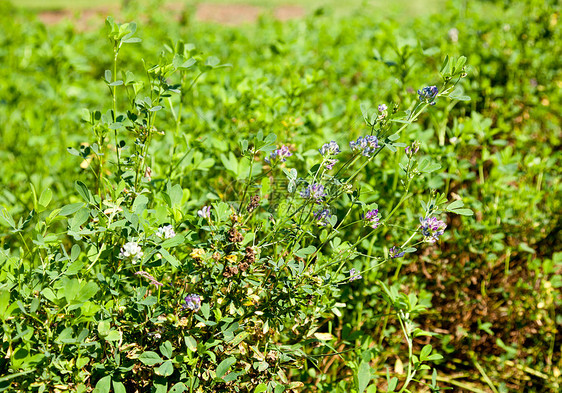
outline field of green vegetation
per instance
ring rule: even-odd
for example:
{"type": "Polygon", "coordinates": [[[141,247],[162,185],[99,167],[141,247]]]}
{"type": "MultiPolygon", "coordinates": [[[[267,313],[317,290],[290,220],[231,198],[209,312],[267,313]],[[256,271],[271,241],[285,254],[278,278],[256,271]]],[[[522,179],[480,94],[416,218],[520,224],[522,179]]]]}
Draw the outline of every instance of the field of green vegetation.
{"type": "Polygon", "coordinates": [[[561,190],[562,36],[560,6],[556,0],[426,2],[426,12],[387,13],[371,2],[353,3],[341,14],[341,2],[307,2],[304,17],[283,22],[266,13],[255,22],[233,27],[197,21],[194,3],[171,15],[159,1],[141,5],[132,2],[91,29],[68,22],[46,26],[37,17],[34,0],[0,4],[0,392],[276,392],[539,392],[558,393],[562,387],[562,277],[561,190]]]}

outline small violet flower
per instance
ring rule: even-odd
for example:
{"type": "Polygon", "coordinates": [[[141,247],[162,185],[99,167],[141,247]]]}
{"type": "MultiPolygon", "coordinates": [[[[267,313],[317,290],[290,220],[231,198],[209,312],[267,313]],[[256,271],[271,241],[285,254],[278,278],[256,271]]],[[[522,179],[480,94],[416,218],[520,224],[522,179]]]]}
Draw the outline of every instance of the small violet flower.
{"type": "Polygon", "coordinates": [[[420,221],[422,233],[425,241],[431,243],[435,243],[444,232],[447,225],[441,220],[434,217],[424,218],[420,217],[420,221]]]}
{"type": "Polygon", "coordinates": [[[386,105],[384,104],[380,104],[378,107],[378,111],[382,113],[383,112],[384,112],[388,109],[386,105]]]}
{"type": "Polygon", "coordinates": [[[355,268],[351,268],[349,272],[350,276],[348,280],[348,282],[351,282],[357,280],[362,279],[362,276],[359,274],[358,273],[355,268]]]}
{"type": "Polygon", "coordinates": [[[405,149],[405,152],[408,157],[412,157],[414,155],[419,151],[420,145],[419,141],[414,141],[411,146],[407,146],[405,149]]]}
{"type": "Polygon", "coordinates": [[[329,209],[323,209],[321,208],[314,213],[314,217],[316,221],[317,224],[321,226],[326,226],[331,222],[329,221],[332,216],[329,209]]]}
{"type": "Polygon", "coordinates": [[[151,275],[145,271],[141,271],[143,270],[136,272],[135,275],[138,275],[150,281],[150,284],[154,285],[158,287],[162,287],[163,285],[163,284],[159,282],[151,275]]]}
{"type": "Polygon", "coordinates": [[[119,257],[122,259],[130,259],[134,265],[143,255],[142,249],[137,242],[127,242],[122,248],[121,246],[119,257]]]}
{"type": "Polygon", "coordinates": [[[323,145],[319,150],[320,153],[324,156],[329,156],[334,155],[334,156],[340,153],[340,149],[338,144],[334,141],[330,141],[330,142],[323,145]]]}
{"type": "Polygon", "coordinates": [[[157,230],[156,235],[162,239],[168,239],[172,238],[176,236],[176,234],[172,226],[171,225],[167,225],[163,227],[161,227],[157,230]]]}
{"type": "Polygon", "coordinates": [[[361,154],[367,157],[371,157],[379,146],[377,137],[373,135],[366,135],[368,136],[358,138],[357,141],[350,141],[350,147],[353,152],[361,152],[361,154]]]}
{"type": "Polygon", "coordinates": [[[390,258],[399,258],[404,256],[405,254],[405,252],[400,252],[400,250],[395,246],[393,246],[393,247],[389,249],[389,254],[390,258]]]}
{"type": "Polygon", "coordinates": [[[314,183],[307,186],[300,194],[302,198],[309,199],[314,199],[316,203],[320,203],[321,199],[327,195],[324,191],[324,186],[318,183],[314,183]]]}
{"type": "Polygon", "coordinates": [[[211,215],[210,213],[211,209],[211,206],[204,206],[199,210],[198,210],[197,214],[201,217],[206,219],[210,219],[211,215]]]}
{"type": "Polygon", "coordinates": [[[434,105],[435,103],[435,99],[438,93],[438,88],[435,86],[427,86],[417,91],[417,93],[419,96],[419,100],[423,102],[429,103],[430,105],[434,105]]]}
{"type": "Polygon", "coordinates": [[[323,165],[329,170],[331,170],[334,166],[339,160],[335,159],[332,159],[328,158],[323,161],[323,165]]]}
{"type": "Polygon", "coordinates": [[[276,161],[285,162],[287,157],[293,156],[288,147],[289,146],[283,145],[278,149],[273,151],[270,155],[270,156],[265,158],[264,161],[269,164],[276,162],[276,161]]]}
{"type": "Polygon", "coordinates": [[[196,312],[200,309],[201,305],[201,298],[199,295],[195,294],[191,294],[187,296],[186,296],[184,300],[185,303],[183,304],[182,309],[188,309],[192,311],[196,312]]]}
{"type": "Polygon", "coordinates": [[[378,215],[378,209],[373,209],[364,214],[364,217],[365,225],[371,226],[371,228],[376,229],[380,224],[379,222],[380,218],[378,215]]]}

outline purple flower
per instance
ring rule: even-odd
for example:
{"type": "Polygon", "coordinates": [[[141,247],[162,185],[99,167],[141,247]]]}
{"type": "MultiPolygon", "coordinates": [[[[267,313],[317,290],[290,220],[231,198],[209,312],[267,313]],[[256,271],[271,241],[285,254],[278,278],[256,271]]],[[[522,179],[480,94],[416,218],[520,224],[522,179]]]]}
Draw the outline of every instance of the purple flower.
{"type": "Polygon", "coordinates": [[[154,285],[158,287],[164,286],[163,285],[163,284],[159,282],[151,275],[145,271],[141,271],[143,270],[136,272],[135,275],[138,275],[150,281],[150,284],[154,285]]]}
{"type": "Polygon", "coordinates": [[[371,157],[379,146],[377,137],[373,135],[366,135],[368,136],[358,138],[357,141],[350,141],[350,147],[353,152],[361,152],[361,154],[367,157],[371,157]]]}
{"type": "Polygon", "coordinates": [[[282,145],[280,149],[274,150],[270,155],[270,156],[265,158],[264,161],[269,164],[273,163],[277,161],[281,162],[285,162],[287,157],[289,157],[293,155],[290,151],[288,146],[284,145],[282,145]]]}
{"type": "Polygon", "coordinates": [[[364,217],[365,225],[371,226],[371,228],[375,229],[380,225],[379,221],[381,217],[378,217],[378,209],[373,209],[364,214],[364,217]]]}
{"type": "Polygon", "coordinates": [[[447,225],[441,220],[434,217],[424,218],[420,217],[421,228],[423,236],[424,236],[424,240],[430,243],[435,243],[444,232],[447,225]]]}
{"type": "Polygon", "coordinates": [[[326,196],[326,193],[324,193],[324,186],[318,183],[314,183],[307,186],[300,194],[302,198],[309,199],[314,199],[316,203],[320,203],[322,198],[326,196]]]}
{"type": "Polygon", "coordinates": [[[399,258],[404,256],[405,254],[405,252],[399,252],[399,249],[395,246],[393,246],[393,247],[389,249],[389,254],[390,258],[399,258]]]}
{"type": "Polygon", "coordinates": [[[197,214],[201,217],[206,219],[210,219],[210,216],[211,206],[204,206],[199,210],[198,210],[197,214]]]}
{"type": "Polygon", "coordinates": [[[324,144],[319,150],[320,153],[324,156],[336,155],[340,153],[340,149],[338,144],[334,141],[331,141],[331,142],[324,144]]]}
{"type": "Polygon", "coordinates": [[[407,146],[405,149],[405,152],[408,157],[410,157],[417,153],[419,150],[420,144],[418,141],[414,141],[411,146],[407,146]]]}
{"type": "Polygon", "coordinates": [[[349,272],[350,276],[348,280],[348,282],[351,282],[360,279],[362,279],[362,276],[359,274],[358,273],[355,268],[351,268],[349,272]]]}
{"type": "Polygon", "coordinates": [[[435,103],[435,99],[438,93],[438,88],[435,86],[427,86],[417,91],[418,96],[419,94],[419,100],[431,104],[429,105],[434,105],[435,103]]]}
{"type": "Polygon", "coordinates": [[[185,303],[183,304],[182,309],[188,309],[192,311],[196,312],[200,309],[201,305],[201,298],[199,295],[195,294],[191,294],[187,296],[186,296],[184,300],[185,303]]]}
{"type": "Polygon", "coordinates": [[[386,105],[384,104],[380,104],[378,107],[378,111],[382,113],[383,112],[384,112],[388,109],[386,105]]]}
{"type": "Polygon", "coordinates": [[[318,225],[322,226],[326,226],[331,222],[329,221],[332,216],[329,209],[323,209],[321,208],[314,213],[314,217],[318,225]]]}
{"type": "Polygon", "coordinates": [[[334,166],[339,160],[335,159],[326,159],[323,163],[328,170],[331,170],[334,166]]]}

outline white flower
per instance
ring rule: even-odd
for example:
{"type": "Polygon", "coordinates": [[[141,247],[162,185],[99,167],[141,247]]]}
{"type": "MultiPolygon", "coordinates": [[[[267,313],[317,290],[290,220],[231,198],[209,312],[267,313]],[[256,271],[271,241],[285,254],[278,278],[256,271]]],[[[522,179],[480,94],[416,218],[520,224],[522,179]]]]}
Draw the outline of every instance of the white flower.
{"type": "Polygon", "coordinates": [[[135,264],[138,260],[142,258],[143,254],[142,250],[138,243],[134,242],[127,242],[122,248],[121,246],[120,254],[120,258],[125,259],[131,259],[132,263],[135,264]]]}
{"type": "Polygon", "coordinates": [[[168,226],[160,227],[157,231],[156,235],[162,239],[168,239],[172,238],[176,236],[176,234],[172,226],[170,225],[166,225],[168,226]]]}

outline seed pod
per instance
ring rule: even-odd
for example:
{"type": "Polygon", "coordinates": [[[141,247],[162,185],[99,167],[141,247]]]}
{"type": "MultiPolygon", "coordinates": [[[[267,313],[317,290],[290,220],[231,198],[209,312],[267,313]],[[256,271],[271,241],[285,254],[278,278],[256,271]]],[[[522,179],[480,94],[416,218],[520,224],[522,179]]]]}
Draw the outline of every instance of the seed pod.
{"type": "Polygon", "coordinates": [[[254,211],[258,206],[259,208],[260,197],[257,195],[253,196],[252,196],[248,205],[247,208],[248,213],[250,213],[254,211]]]}

